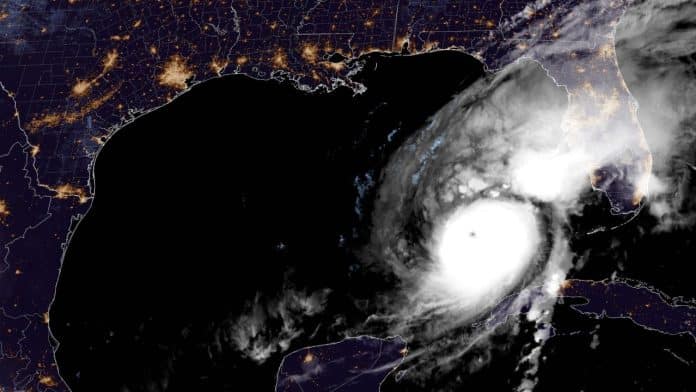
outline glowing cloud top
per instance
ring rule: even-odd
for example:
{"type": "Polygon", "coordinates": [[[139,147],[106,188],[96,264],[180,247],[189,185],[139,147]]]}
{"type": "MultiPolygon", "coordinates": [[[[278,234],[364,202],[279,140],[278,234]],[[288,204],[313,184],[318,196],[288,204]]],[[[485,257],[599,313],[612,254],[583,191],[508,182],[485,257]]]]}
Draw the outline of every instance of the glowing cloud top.
{"type": "Polygon", "coordinates": [[[518,202],[490,199],[481,199],[452,213],[439,229],[433,255],[436,263],[434,280],[442,285],[444,289],[455,295],[468,307],[484,306],[501,295],[518,282],[528,267],[541,242],[540,232],[532,206],[518,202]]]}

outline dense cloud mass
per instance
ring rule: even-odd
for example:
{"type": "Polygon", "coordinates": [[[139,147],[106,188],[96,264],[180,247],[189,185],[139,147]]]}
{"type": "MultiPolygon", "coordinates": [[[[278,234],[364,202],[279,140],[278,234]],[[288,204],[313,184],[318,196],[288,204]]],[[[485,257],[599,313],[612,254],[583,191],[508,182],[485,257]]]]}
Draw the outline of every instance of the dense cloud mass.
{"type": "Polygon", "coordinates": [[[675,225],[692,225],[694,221],[693,208],[682,186],[694,170],[692,153],[695,139],[694,126],[696,120],[696,4],[689,1],[670,1],[666,2],[640,1],[625,14],[617,31],[617,55],[624,78],[639,102],[638,114],[654,157],[655,167],[651,185],[652,197],[649,211],[661,220],[660,229],[668,230],[675,225]]]}
{"type": "MultiPolygon", "coordinates": [[[[425,128],[406,142],[394,156],[384,172],[378,197],[373,238],[375,257],[384,267],[385,273],[398,276],[400,287],[385,308],[392,330],[413,342],[416,353],[405,367],[419,369],[405,373],[416,378],[429,373],[420,368],[450,368],[473,347],[485,347],[486,337],[493,332],[490,323],[476,323],[489,316],[495,318],[502,313],[515,314],[524,306],[532,306],[527,318],[538,322],[540,331],[545,329],[557,290],[570,266],[562,225],[565,215],[573,207],[581,189],[590,187],[586,171],[577,179],[548,177],[548,158],[536,169],[526,167],[537,165],[537,153],[567,159],[556,151],[562,138],[561,123],[567,101],[564,89],[555,85],[536,61],[522,61],[480,81],[456,97],[433,117],[425,128]],[[508,275],[490,277],[493,281],[509,279],[521,283],[510,285],[480,283],[485,289],[475,291],[476,297],[460,285],[470,284],[467,274],[476,274],[477,265],[493,261],[485,258],[446,271],[447,280],[443,281],[442,266],[448,267],[452,261],[442,259],[437,244],[449,235],[438,229],[454,215],[463,214],[475,219],[471,226],[485,233],[488,225],[497,224],[507,228],[515,226],[521,221],[502,212],[510,205],[517,209],[533,211],[531,224],[511,235],[501,229],[491,235],[499,238],[477,243],[486,245],[491,256],[500,247],[514,247],[518,237],[541,238],[530,255],[522,255],[524,267],[508,275]],[[466,211],[483,201],[493,204],[484,217],[466,211]],[[547,198],[549,186],[563,191],[547,198]],[[495,307],[504,295],[512,293],[503,306],[495,307]],[[558,184],[559,180],[571,182],[574,188],[558,184]],[[470,325],[480,326],[467,330],[461,329],[470,325]]],[[[464,252],[464,258],[479,255],[464,252]]],[[[559,175],[569,172],[558,170],[559,175]]]]}
{"type": "MultiPolygon", "coordinates": [[[[380,336],[401,335],[408,341],[411,351],[398,376],[400,380],[439,390],[431,381],[456,369],[463,374],[477,371],[503,347],[489,343],[494,337],[519,335],[521,321],[534,325],[531,340],[535,346],[525,354],[511,353],[526,370],[520,373],[519,390],[532,390],[543,344],[550,336],[549,327],[559,288],[570,272],[581,270],[594,252],[575,253],[571,238],[618,230],[636,216],[630,215],[618,223],[605,226],[571,224],[571,218],[581,219],[589,195],[602,197],[592,190],[590,176],[592,165],[619,150],[625,140],[618,136],[612,143],[574,145],[565,134],[569,101],[568,90],[551,79],[540,62],[523,59],[481,79],[456,96],[395,152],[378,179],[370,243],[360,254],[364,265],[390,283],[376,295],[363,322],[345,326],[345,335],[372,334],[380,336]],[[448,221],[480,200],[522,206],[532,212],[536,233],[526,239],[533,241],[535,250],[526,256],[524,267],[505,274],[506,285],[487,286],[482,283],[478,290],[456,290],[459,283],[466,284],[466,267],[448,268],[440,247],[448,221]]],[[[693,227],[696,215],[694,203],[688,196],[696,163],[693,157],[696,113],[696,5],[686,1],[659,2],[649,1],[635,3],[623,17],[616,31],[616,50],[622,74],[639,105],[638,116],[655,160],[649,195],[640,214],[652,214],[657,222],[639,232],[643,235],[693,227]]],[[[282,349],[285,343],[275,343],[262,349],[252,343],[255,332],[240,328],[235,340],[240,350],[263,361],[263,351],[282,349]]],[[[577,26],[564,25],[564,36],[573,36],[577,26]]],[[[510,240],[503,229],[498,242],[503,246],[510,240]]],[[[282,314],[272,311],[265,316],[286,320],[282,314]]],[[[286,331],[286,341],[295,335],[286,331]]],[[[547,50],[569,50],[552,46],[547,50]]],[[[263,319],[255,309],[255,320],[263,319]]]]}

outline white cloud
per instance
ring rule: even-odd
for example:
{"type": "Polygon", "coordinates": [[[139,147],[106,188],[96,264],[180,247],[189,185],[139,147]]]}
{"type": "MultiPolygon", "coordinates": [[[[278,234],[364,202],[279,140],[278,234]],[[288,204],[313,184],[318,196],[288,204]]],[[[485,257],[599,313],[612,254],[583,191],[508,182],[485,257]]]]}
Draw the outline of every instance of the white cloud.
{"type": "MultiPolygon", "coordinates": [[[[262,364],[275,353],[286,351],[290,346],[291,342],[305,332],[301,326],[306,319],[319,313],[325,308],[329,290],[317,291],[309,294],[295,289],[286,289],[276,298],[268,299],[259,294],[252,303],[248,304],[248,310],[239,316],[219,332],[225,342],[229,340],[245,357],[262,364]]],[[[222,344],[219,336],[217,345],[222,344]]]]}

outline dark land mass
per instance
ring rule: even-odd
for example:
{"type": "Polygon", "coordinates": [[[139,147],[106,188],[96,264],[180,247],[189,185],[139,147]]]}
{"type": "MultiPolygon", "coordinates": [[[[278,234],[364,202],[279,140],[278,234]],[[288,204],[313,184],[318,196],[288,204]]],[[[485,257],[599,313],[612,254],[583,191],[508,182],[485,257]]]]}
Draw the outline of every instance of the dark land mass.
{"type": "Polygon", "coordinates": [[[308,347],[288,354],[282,361],[278,374],[276,386],[276,392],[317,392],[330,391],[353,392],[378,392],[385,377],[396,369],[407,352],[406,343],[401,337],[392,337],[385,339],[379,339],[367,336],[360,336],[325,345],[308,347]]]}

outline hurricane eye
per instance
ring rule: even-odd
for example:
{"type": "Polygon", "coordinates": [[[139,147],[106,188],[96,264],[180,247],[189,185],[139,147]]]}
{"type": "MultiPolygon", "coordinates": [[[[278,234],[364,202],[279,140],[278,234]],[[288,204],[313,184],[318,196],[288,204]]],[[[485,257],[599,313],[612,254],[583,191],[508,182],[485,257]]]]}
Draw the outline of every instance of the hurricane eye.
{"type": "Polygon", "coordinates": [[[542,240],[533,206],[521,202],[490,199],[480,199],[455,211],[445,218],[441,226],[435,233],[435,246],[431,251],[435,270],[435,279],[441,282],[444,288],[460,298],[462,302],[470,306],[480,305],[504,293],[521,280],[523,273],[527,271],[542,240]]]}

